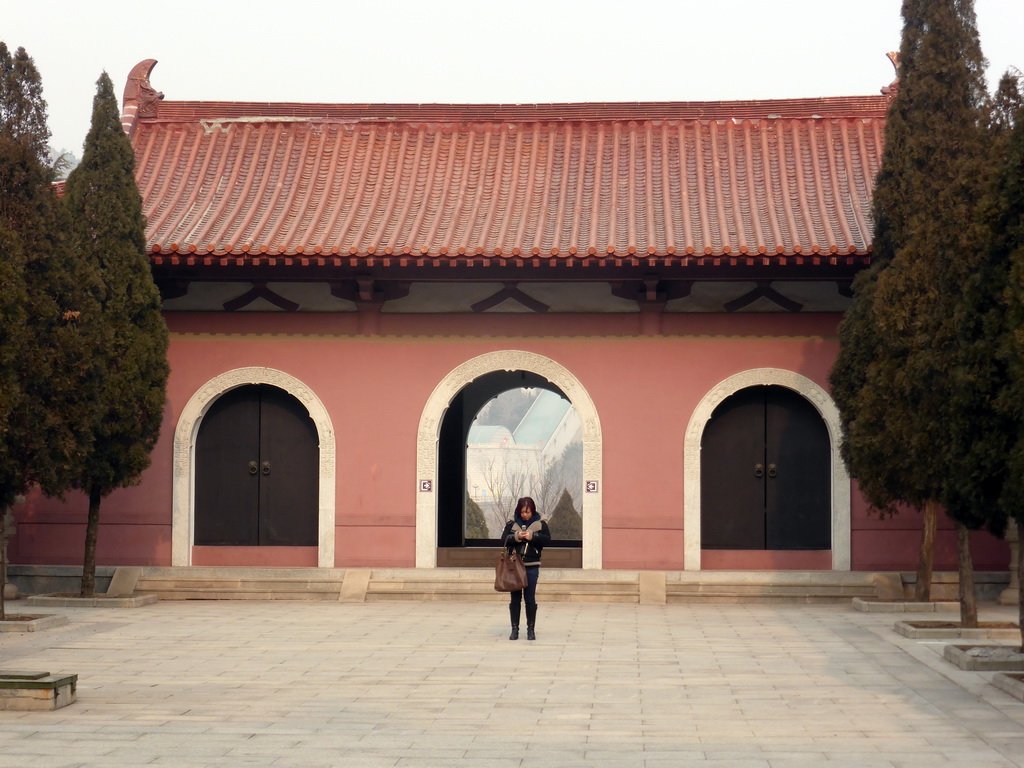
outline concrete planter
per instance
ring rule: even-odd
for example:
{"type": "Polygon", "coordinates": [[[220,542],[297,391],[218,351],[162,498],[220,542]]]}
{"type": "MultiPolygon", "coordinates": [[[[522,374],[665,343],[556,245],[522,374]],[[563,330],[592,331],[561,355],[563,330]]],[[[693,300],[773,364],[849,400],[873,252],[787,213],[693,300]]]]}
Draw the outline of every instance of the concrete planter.
{"type": "Polygon", "coordinates": [[[999,645],[983,645],[956,644],[944,646],[943,657],[963,670],[968,671],[1024,671],[1024,654],[1020,654],[1019,647],[999,645]]]}
{"type": "Polygon", "coordinates": [[[853,598],[853,606],[857,611],[873,613],[926,613],[952,611],[959,611],[959,604],[955,602],[940,601],[922,602],[907,600],[892,600],[853,598]]]}
{"type": "Polygon", "coordinates": [[[1024,702],[1024,673],[998,673],[993,677],[992,684],[1015,698],[1024,702]]]}
{"type": "Polygon", "coordinates": [[[49,711],[61,708],[74,702],[76,697],[77,675],[52,675],[47,672],[38,673],[32,672],[0,671],[0,710],[27,711],[49,711]]]}
{"type": "Polygon", "coordinates": [[[894,630],[900,635],[913,639],[996,639],[1019,640],[1021,631],[1015,626],[1009,627],[991,622],[979,622],[980,627],[967,629],[957,626],[949,626],[958,622],[926,621],[897,621],[894,626],[894,630]]]}

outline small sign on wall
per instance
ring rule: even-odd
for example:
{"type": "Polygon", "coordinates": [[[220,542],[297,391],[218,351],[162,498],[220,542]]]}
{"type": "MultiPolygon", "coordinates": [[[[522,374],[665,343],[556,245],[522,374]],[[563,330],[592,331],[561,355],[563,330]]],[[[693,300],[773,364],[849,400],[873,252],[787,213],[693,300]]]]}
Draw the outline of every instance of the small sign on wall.
{"type": "Polygon", "coordinates": [[[586,481],[585,486],[585,491],[588,493],[598,493],[598,481],[586,481]]]}
{"type": "Polygon", "coordinates": [[[428,479],[419,481],[419,492],[432,492],[432,480],[428,479]]]}

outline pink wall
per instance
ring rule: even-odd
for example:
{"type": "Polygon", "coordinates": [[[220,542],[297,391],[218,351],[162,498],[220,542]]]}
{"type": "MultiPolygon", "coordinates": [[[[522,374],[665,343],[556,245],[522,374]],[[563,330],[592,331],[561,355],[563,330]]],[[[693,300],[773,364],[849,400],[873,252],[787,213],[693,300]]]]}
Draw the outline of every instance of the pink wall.
{"type": "MultiPolygon", "coordinates": [[[[263,366],[278,369],[302,381],[316,393],[330,414],[337,442],[336,566],[410,567],[415,563],[416,435],[423,408],[434,388],[456,367],[479,354],[504,350],[522,350],[546,356],[568,369],[589,393],[599,414],[603,436],[604,563],[607,568],[683,569],[683,442],[690,416],[701,399],[724,378],[751,368],[770,367],[796,372],[827,388],[827,372],[835,353],[835,315],[667,315],[660,319],[662,335],[641,336],[638,315],[566,316],[515,315],[379,316],[379,336],[361,336],[356,315],[210,314],[169,314],[172,333],[169,399],[162,436],[141,486],[116,492],[104,502],[98,557],[100,564],[170,564],[172,459],[173,430],[187,401],[208,380],[238,367],[263,366]]],[[[10,550],[13,563],[80,563],[85,498],[72,495],[65,504],[35,496],[17,511],[20,528],[10,550]]],[[[857,496],[852,515],[854,569],[912,569],[917,559],[914,515],[883,522],[869,517],[857,496]]],[[[978,536],[978,569],[1006,569],[1006,547],[983,534],[978,536]]],[[[199,560],[234,563],[242,554],[198,552],[199,560]]],[[[281,554],[254,555],[265,563],[278,562],[281,554]]]]}
{"type": "MultiPolygon", "coordinates": [[[[857,570],[915,570],[921,537],[921,514],[913,509],[905,509],[892,518],[883,520],[869,508],[861,495],[854,489],[851,517],[851,533],[853,561],[857,570]]],[[[1004,542],[983,531],[971,533],[971,551],[976,571],[1001,571],[1009,568],[1009,546],[1004,542]]],[[[935,570],[957,571],[957,550],[955,524],[948,518],[940,515],[935,550],[935,570]]]]}

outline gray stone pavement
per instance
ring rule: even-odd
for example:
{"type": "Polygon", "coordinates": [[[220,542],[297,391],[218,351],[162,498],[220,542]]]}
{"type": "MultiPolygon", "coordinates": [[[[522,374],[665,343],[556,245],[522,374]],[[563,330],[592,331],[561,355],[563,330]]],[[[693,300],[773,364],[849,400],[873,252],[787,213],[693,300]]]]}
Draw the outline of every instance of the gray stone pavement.
{"type": "MultiPolygon", "coordinates": [[[[858,613],[848,605],[640,605],[540,603],[537,642],[507,641],[507,611],[501,603],[423,603],[357,604],[237,601],[233,602],[165,602],[138,609],[66,608],[71,624],[44,632],[0,635],[0,667],[79,674],[78,701],[68,708],[46,713],[0,712],[0,768],[200,768],[206,766],[267,766],[290,768],[571,768],[575,766],[701,768],[912,768],[1024,766],[1024,704],[989,685],[990,673],[962,672],[940,658],[942,643],[901,638],[891,628],[898,615],[858,613]]],[[[1012,618],[1012,611],[984,605],[982,619],[1012,618]]]]}

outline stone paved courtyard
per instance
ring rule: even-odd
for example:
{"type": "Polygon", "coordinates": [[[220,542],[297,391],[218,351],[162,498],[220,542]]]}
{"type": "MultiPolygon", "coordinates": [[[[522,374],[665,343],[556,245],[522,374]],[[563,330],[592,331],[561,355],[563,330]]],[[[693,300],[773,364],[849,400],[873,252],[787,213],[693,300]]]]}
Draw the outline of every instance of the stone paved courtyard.
{"type": "MultiPolygon", "coordinates": [[[[0,768],[83,768],[247,766],[298,768],[568,768],[582,766],[665,768],[722,768],[1024,766],[1024,704],[990,686],[991,673],[962,672],[941,659],[942,642],[905,639],[891,630],[900,615],[859,613],[847,605],[643,605],[541,602],[536,643],[507,641],[507,610],[499,603],[415,603],[357,604],[235,601],[231,602],[165,602],[139,609],[61,609],[72,623],[46,632],[0,635],[0,668],[78,673],[78,702],[52,713],[0,712],[0,768]]],[[[1013,619],[1013,611],[984,604],[982,619],[1013,619]]]]}

